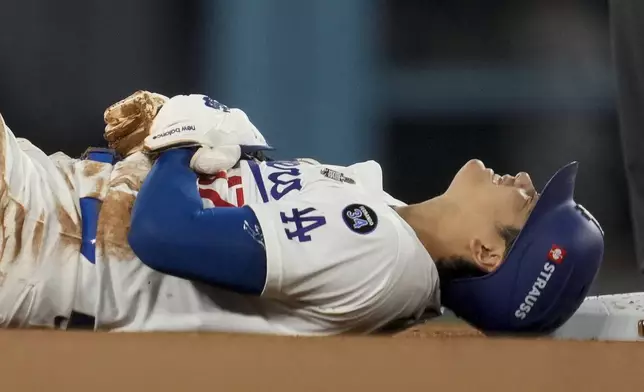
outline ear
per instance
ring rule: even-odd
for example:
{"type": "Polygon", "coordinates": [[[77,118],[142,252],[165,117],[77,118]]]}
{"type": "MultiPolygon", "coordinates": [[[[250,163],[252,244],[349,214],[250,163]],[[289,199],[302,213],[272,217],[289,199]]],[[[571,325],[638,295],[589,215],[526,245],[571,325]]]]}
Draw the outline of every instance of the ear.
{"type": "Polygon", "coordinates": [[[485,243],[477,238],[470,241],[470,252],[471,258],[477,266],[488,272],[491,272],[501,264],[504,252],[504,245],[499,243],[489,242],[491,243],[485,243]]]}

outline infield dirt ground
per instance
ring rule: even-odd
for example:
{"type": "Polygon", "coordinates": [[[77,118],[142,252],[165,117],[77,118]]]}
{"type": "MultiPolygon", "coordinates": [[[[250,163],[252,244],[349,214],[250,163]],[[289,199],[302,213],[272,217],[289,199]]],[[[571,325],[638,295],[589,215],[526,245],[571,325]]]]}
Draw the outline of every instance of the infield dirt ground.
{"type": "Polygon", "coordinates": [[[535,391],[599,391],[603,392],[644,391],[644,345],[637,343],[579,342],[568,341],[503,339],[487,338],[460,324],[434,323],[391,337],[290,338],[217,334],[117,334],[82,332],[18,331],[0,332],[0,374],[3,391],[155,391],[281,391],[535,391]]]}

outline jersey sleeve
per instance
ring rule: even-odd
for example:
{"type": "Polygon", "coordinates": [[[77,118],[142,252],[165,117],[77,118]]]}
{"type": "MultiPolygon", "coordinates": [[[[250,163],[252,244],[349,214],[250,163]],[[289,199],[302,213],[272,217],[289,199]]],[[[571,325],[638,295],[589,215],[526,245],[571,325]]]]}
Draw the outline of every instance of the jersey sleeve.
{"type": "Polygon", "coordinates": [[[72,190],[67,188],[64,180],[52,162],[46,154],[27,140],[16,137],[0,115],[0,169],[2,177],[0,184],[0,193],[10,196],[11,200],[17,201],[25,210],[34,211],[43,209],[43,194],[49,194],[66,210],[73,209],[74,202],[72,198],[72,190]],[[63,188],[67,189],[67,193],[57,191],[63,188]]]}
{"type": "Polygon", "coordinates": [[[263,296],[301,303],[314,316],[332,325],[339,325],[355,331],[372,331],[398,318],[411,317],[421,310],[435,290],[435,277],[430,272],[431,260],[413,260],[401,254],[398,223],[394,212],[383,203],[363,203],[344,198],[342,194],[326,194],[318,192],[314,197],[303,197],[293,200],[251,205],[263,230],[267,257],[267,273],[263,296]]]}
{"type": "Polygon", "coordinates": [[[186,279],[198,281],[246,294],[256,295],[261,293],[265,281],[266,261],[264,246],[261,242],[261,230],[252,211],[248,207],[214,208],[204,208],[196,186],[197,176],[188,166],[194,151],[183,148],[162,152],[145,180],[134,204],[128,237],[128,243],[141,262],[158,271],[186,279]]]}
{"type": "Polygon", "coordinates": [[[34,184],[40,184],[41,171],[37,160],[31,159],[30,155],[38,152],[45,155],[30,144],[24,140],[17,139],[9,128],[5,123],[3,118],[0,115],[0,142],[1,164],[0,168],[2,177],[0,184],[2,194],[8,193],[19,201],[23,206],[28,201],[25,196],[31,193],[30,187],[34,184]]]}

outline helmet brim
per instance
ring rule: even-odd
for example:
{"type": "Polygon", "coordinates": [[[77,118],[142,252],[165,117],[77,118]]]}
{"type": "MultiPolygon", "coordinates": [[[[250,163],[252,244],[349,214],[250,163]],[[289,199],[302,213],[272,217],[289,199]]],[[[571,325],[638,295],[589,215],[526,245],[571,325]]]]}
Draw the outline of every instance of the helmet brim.
{"type": "Polygon", "coordinates": [[[514,249],[520,238],[530,231],[531,227],[537,225],[540,220],[556,207],[568,203],[574,203],[574,199],[573,201],[576,178],[578,171],[578,162],[574,161],[559,169],[550,179],[546,184],[541,192],[537,201],[524,226],[519,233],[512,247],[507,252],[506,260],[512,258],[514,249]]]}

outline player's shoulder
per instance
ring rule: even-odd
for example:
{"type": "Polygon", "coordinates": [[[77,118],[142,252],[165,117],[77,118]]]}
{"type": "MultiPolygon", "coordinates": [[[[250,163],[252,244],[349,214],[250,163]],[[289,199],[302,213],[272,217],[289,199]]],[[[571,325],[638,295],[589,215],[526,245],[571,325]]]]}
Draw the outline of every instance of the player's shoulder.
{"type": "Polygon", "coordinates": [[[407,263],[422,265],[434,264],[432,260],[413,230],[396,211],[395,207],[390,205],[380,197],[375,196],[345,200],[341,198],[331,201],[336,206],[332,210],[336,211],[332,216],[336,219],[335,229],[331,234],[347,246],[362,244],[371,248],[371,253],[381,258],[388,259],[391,264],[407,263]]]}
{"type": "Polygon", "coordinates": [[[408,290],[418,293],[424,293],[428,295],[436,289],[438,276],[434,261],[421,242],[413,228],[401,217],[393,206],[382,203],[373,209],[379,216],[379,221],[381,225],[376,244],[372,244],[374,254],[382,255],[389,265],[389,279],[393,282],[397,282],[394,286],[406,293],[408,290]]]}
{"type": "Polygon", "coordinates": [[[309,172],[321,180],[330,183],[334,182],[343,184],[342,191],[345,192],[375,196],[380,200],[384,200],[383,179],[383,171],[381,165],[372,159],[347,166],[343,166],[323,164],[309,166],[309,172]]]}
{"type": "Polygon", "coordinates": [[[343,221],[349,230],[355,232],[369,226],[372,220],[377,226],[371,235],[350,236],[345,234],[348,240],[342,240],[343,235],[338,233],[336,238],[340,241],[346,241],[340,249],[350,257],[357,250],[362,249],[356,268],[363,273],[368,273],[371,277],[372,289],[377,288],[363,304],[368,310],[369,318],[379,327],[397,319],[417,319],[428,309],[439,310],[438,283],[438,274],[433,260],[422,244],[414,231],[391,206],[382,202],[375,204],[368,203],[353,205],[343,209],[343,221]],[[354,221],[359,222],[360,217],[368,221],[354,226],[354,221]]]}

